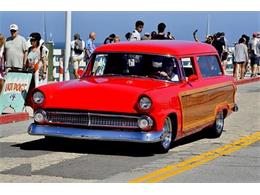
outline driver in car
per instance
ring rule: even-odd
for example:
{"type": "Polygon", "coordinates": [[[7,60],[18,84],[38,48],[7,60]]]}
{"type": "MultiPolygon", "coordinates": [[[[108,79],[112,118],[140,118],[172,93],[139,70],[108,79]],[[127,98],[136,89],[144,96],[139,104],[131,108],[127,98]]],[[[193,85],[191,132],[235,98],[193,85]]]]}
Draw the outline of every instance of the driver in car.
{"type": "Polygon", "coordinates": [[[153,69],[154,67],[155,71],[153,75],[153,77],[164,80],[177,81],[179,81],[179,79],[176,66],[172,58],[165,58],[161,61],[157,61],[159,60],[157,59],[153,61],[152,60],[153,69]]]}

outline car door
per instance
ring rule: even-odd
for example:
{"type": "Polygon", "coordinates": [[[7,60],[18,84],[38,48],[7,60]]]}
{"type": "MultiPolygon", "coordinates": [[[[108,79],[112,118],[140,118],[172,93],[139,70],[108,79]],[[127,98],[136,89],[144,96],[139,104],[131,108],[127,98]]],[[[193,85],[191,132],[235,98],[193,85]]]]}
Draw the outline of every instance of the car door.
{"type": "Polygon", "coordinates": [[[188,134],[194,130],[197,130],[203,127],[203,126],[207,121],[207,115],[208,107],[207,103],[208,99],[208,95],[205,89],[205,85],[202,81],[198,73],[199,71],[195,65],[195,58],[193,57],[186,57],[180,59],[181,65],[183,69],[183,71],[187,81],[184,85],[182,91],[179,95],[180,97],[182,109],[182,130],[184,134],[188,134]]]}

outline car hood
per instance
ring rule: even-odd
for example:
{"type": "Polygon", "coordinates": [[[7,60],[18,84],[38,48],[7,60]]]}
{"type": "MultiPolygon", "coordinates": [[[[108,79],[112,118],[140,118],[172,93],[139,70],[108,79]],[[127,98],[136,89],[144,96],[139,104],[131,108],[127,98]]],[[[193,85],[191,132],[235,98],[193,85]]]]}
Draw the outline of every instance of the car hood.
{"type": "Polygon", "coordinates": [[[61,109],[82,110],[98,111],[111,112],[121,112],[130,113],[135,112],[134,107],[140,95],[144,94],[150,90],[167,87],[171,83],[154,79],[125,77],[91,77],[83,79],[69,81],[47,85],[37,88],[42,91],[45,95],[45,100],[44,107],[47,108],[61,109]]]}

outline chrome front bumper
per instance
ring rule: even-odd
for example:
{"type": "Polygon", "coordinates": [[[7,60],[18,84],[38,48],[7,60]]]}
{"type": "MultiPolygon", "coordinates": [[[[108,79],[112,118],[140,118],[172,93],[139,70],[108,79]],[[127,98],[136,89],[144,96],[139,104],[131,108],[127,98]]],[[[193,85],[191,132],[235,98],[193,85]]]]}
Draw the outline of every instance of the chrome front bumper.
{"type": "Polygon", "coordinates": [[[28,131],[29,135],[42,135],[47,136],[62,137],[78,139],[94,140],[113,141],[135,142],[146,143],[153,143],[161,141],[163,138],[163,133],[162,131],[156,132],[135,132],[111,130],[101,130],[85,129],[69,127],[50,126],[46,125],[40,125],[33,123],[29,126],[28,131]]]}

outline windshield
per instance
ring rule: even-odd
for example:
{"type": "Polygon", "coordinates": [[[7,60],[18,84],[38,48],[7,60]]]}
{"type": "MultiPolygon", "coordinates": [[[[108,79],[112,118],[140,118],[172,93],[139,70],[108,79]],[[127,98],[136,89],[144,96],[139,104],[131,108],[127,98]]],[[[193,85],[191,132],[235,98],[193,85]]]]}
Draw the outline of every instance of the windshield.
{"type": "Polygon", "coordinates": [[[118,75],[123,76],[148,77],[163,80],[175,81],[179,81],[179,75],[177,67],[177,62],[174,57],[154,55],[142,54],[117,53],[108,53],[106,54],[96,54],[94,57],[92,69],[90,74],[94,76],[118,75]]]}

